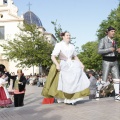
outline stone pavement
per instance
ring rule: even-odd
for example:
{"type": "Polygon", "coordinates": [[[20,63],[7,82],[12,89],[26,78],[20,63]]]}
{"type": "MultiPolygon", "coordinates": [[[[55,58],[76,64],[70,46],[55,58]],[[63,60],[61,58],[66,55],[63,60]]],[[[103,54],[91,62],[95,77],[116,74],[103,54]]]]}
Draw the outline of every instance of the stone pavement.
{"type": "Polygon", "coordinates": [[[12,104],[10,108],[0,108],[0,120],[120,120],[120,102],[116,102],[111,98],[100,99],[100,101],[96,101],[94,100],[90,101],[86,98],[78,103],[76,106],[71,106],[63,104],[59,104],[55,103],[50,105],[42,105],[41,102],[43,98],[41,95],[41,93],[42,87],[32,86],[27,85],[27,89],[25,99],[25,105],[24,107],[14,108],[12,104]]]}

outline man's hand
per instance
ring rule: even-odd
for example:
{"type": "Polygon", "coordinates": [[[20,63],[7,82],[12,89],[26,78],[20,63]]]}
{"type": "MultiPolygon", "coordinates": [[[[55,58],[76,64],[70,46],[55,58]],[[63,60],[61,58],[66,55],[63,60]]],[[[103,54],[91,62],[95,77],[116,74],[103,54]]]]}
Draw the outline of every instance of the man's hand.
{"type": "Polygon", "coordinates": [[[120,48],[119,49],[118,47],[117,52],[120,53],[120,48]]]}
{"type": "Polygon", "coordinates": [[[116,48],[112,47],[110,48],[113,53],[115,50],[115,49],[116,48]]]}

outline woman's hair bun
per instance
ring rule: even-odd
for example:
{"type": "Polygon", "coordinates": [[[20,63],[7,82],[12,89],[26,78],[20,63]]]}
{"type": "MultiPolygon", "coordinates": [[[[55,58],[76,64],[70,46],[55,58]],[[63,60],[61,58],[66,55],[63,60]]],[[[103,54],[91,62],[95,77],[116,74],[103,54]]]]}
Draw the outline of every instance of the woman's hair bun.
{"type": "Polygon", "coordinates": [[[60,36],[64,36],[66,34],[62,32],[61,34],[60,32],[60,36]]]}
{"type": "Polygon", "coordinates": [[[62,37],[65,36],[66,33],[70,33],[67,31],[60,33],[61,38],[62,37]]]}

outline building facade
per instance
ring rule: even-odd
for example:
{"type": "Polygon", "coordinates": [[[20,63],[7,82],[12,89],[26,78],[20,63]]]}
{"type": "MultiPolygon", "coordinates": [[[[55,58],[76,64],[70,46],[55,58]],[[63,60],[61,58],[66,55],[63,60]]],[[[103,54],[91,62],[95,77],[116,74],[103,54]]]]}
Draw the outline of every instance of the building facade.
{"type": "MultiPolygon", "coordinates": [[[[39,18],[39,17],[36,16],[32,11],[28,11],[22,15],[20,16],[18,16],[18,9],[16,5],[15,7],[13,0],[0,0],[0,44],[7,43],[8,40],[11,40],[15,38],[15,34],[18,34],[20,31],[18,27],[18,25],[22,24],[25,19],[28,23],[32,24],[36,24],[43,35],[47,38],[48,42],[54,44],[56,43],[56,39],[52,33],[50,33],[46,32],[45,28],[43,27],[42,23],[39,18]]],[[[15,72],[15,74],[18,68],[16,67],[17,63],[13,61],[8,60],[4,57],[3,52],[3,50],[1,46],[0,49],[0,64],[4,64],[5,65],[9,72],[15,72]]],[[[30,68],[27,68],[23,69],[23,70],[26,75],[37,73],[37,74],[41,71],[42,73],[42,68],[41,68],[34,66],[30,68]]]]}

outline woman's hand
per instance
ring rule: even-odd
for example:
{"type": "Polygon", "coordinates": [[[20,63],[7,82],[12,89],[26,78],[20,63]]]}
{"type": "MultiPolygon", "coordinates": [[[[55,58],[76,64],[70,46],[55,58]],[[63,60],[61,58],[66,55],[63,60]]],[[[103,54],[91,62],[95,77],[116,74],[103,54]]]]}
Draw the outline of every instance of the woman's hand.
{"type": "Polygon", "coordinates": [[[3,83],[6,84],[9,82],[7,81],[5,82],[3,83]]]}
{"type": "Polygon", "coordinates": [[[2,82],[1,87],[4,87],[5,83],[3,83],[2,82]]]}
{"type": "Polygon", "coordinates": [[[8,69],[4,68],[4,72],[7,72],[7,70],[8,69]]]}
{"type": "Polygon", "coordinates": [[[57,57],[53,55],[51,58],[53,62],[56,66],[56,68],[59,72],[60,70],[60,65],[57,60],[56,58],[57,57]]]}
{"type": "Polygon", "coordinates": [[[57,63],[56,68],[59,72],[60,70],[60,65],[58,64],[57,63]]]}
{"type": "Polygon", "coordinates": [[[23,83],[21,82],[19,82],[17,83],[23,85],[23,83]]]}

